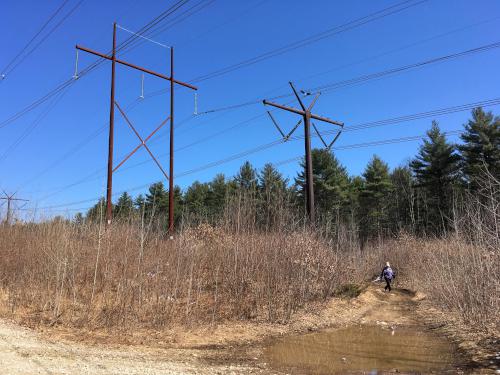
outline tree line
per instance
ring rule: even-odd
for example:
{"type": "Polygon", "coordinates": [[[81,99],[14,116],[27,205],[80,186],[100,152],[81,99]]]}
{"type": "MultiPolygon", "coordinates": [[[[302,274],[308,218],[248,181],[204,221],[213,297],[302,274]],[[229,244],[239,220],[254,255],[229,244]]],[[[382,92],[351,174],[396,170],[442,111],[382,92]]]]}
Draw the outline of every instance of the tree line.
{"type": "MultiPolygon", "coordinates": [[[[500,118],[480,108],[475,108],[460,137],[462,142],[458,145],[450,142],[434,120],[415,157],[405,165],[390,170],[389,165],[376,155],[369,161],[361,176],[351,176],[333,153],[323,149],[313,149],[312,153],[315,199],[318,219],[334,232],[342,225],[355,231],[357,237],[363,241],[404,231],[416,234],[439,235],[446,234],[453,229],[454,218],[464,193],[473,193],[482,188],[482,179],[486,172],[492,179],[500,180],[500,118]]],[[[255,219],[265,228],[276,222],[284,207],[294,210],[298,216],[304,216],[304,161],[300,162],[302,169],[292,181],[286,178],[271,164],[266,164],[259,172],[247,160],[232,179],[218,173],[210,182],[194,182],[184,191],[175,186],[176,221],[188,220],[215,222],[222,217],[229,201],[245,199],[254,209],[255,219]]],[[[125,191],[113,205],[114,217],[118,220],[128,220],[133,217],[164,220],[168,211],[168,192],[161,181],[151,185],[145,195],[141,194],[134,198],[125,191]]],[[[104,211],[105,199],[101,198],[85,215],[79,214],[74,218],[78,221],[94,221],[100,218],[104,211]]]]}

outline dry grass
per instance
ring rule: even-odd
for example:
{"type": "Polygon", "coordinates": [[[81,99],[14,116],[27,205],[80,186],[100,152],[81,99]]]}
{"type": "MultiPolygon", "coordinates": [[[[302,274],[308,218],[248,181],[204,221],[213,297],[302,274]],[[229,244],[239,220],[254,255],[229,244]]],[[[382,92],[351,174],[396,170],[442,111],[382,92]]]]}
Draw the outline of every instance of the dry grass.
{"type": "Polygon", "coordinates": [[[132,225],[114,226],[112,230],[104,233],[97,226],[79,227],[61,222],[41,225],[2,227],[0,231],[2,260],[2,289],[7,293],[9,309],[13,313],[19,310],[31,312],[30,321],[94,327],[135,326],[157,328],[174,321],[186,324],[216,322],[226,319],[263,319],[275,322],[286,322],[292,313],[309,301],[326,299],[345,277],[342,273],[348,271],[340,263],[340,257],[330,250],[328,244],[307,232],[282,235],[278,233],[230,234],[220,229],[205,225],[184,231],[173,240],[167,240],[157,234],[144,237],[144,233],[132,225]]]}
{"type": "Polygon", "coordinates": [[[273,224],[265,228],[256,224],[259,213],[251,204],[239,198],[226,207],[223,220],[217,225],[184,226],[174,240],[168,240],[154,224],[139,219],[135,222],[116,223],[106,232],[99,223],[79,225],[61,221],[0,227],[0,287],[6,300],[0,306],[2,312],[31,324],[61,324],[68,326],[92,328],[159,329],[169,324],[200,325],[214,324],[226,320],[250,320],[285,323],[298,310],[313,302],[325,300],[342,290],[343,285],[362,283],[377,274],[387,259],[398,269],[398,279],[414,289],[423,291],[438,308],[458,314],[467,323],[485,329],[499,329],[500,291],[500,257],[498,227],[500,216],[497,181],[493,189],[490,185],[485,195],[469,199],[457,222],[455,235],[441,239],[418,239],[405,235],[360,248],[356,241],[356,229],[337,226],[335,239],[328,238],[323,230],[314,231],[304,226],[282,206],[272,220],[273,224]]]}

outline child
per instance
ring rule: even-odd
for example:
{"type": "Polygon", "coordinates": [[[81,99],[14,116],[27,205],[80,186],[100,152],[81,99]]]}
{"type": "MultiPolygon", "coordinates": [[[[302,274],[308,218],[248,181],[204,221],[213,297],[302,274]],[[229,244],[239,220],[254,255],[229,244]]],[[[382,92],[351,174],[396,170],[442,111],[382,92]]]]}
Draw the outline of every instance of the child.
{"type": "Polygon", "coordinates": [[[380,278],[384,278],[385,282],[386,280],[386,285],[384,289],[385,290],[390,292],[391,290],[391,285],[390,285],[392,281],[395,277],[395,275],[391,267],[390,266],[389,262],[386,262],[386,264],[382,271],[380,278]]]}

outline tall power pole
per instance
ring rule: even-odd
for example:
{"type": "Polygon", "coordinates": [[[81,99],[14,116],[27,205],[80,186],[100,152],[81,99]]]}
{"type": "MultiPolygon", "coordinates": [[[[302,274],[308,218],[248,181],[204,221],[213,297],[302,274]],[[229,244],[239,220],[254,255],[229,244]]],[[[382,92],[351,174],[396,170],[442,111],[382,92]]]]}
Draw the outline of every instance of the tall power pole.
{"type": "Polygon", "coordinates": [[[3,197],[0,197],[0,200],[5,200],[7,203],[7,213],[5,222],[8,226],[9,225],[11,224],[12,214],[12,202],[17,201],[22,201],[26,202],[29,201],[25,199],[15,198],[15,193],[10,195],[3,191],[4,195],[3,197]]]}
{"type": "Polygon", "coordinates": [[[112,62],[111,79],[110,118],[108,142],[107,186],[106,197],[106,224],[109,226],[112,220],[112,191],[113,173],[130,157],[140,148],[144,147],[148,152],[169,182],[169,204],[168,227],[169,234],[172,235],[174,230],[174,142],[174,89],[176,84],[186,87],[193,90],[197,90],[197,87],[174,79],[174,60],[173,47],[170,47],[170,77],[125,61],[117,58],[116,53],[116,23],[113,24],[113,37],[112,52],[110,56],[78,45],[75,46],[78,49],[111,61],[112,62]],[[170,81],[170,116],[157,127],[147,138],[143,139],[136,130],[124,112],[115,99],[115,73],[116,63],[135,69],[162,79],[170,81]],[[141,143],[116,166],[113,168],[114,125],[114,113],[115,105],[125,119],[128,124],[139,139],[141,143]],[[170,162],[169,175],[164,171],[160,164],[146,144],[146,143],[168,120],[170,118],[170,162]]]}
{"type": "MultiPolygon", "coordinates": [[[[343,127],[343,123],[311,113],[311,111],[319,96],[319,92],[310,105],[306,107],[297,92],[292,82],[289,82],[294,94],[300,105],[301,109],[286,106],[271,102],[267,100],[263,100],[264,105],[268,105],[290,112],[301,115],[304,126],[305,168],[305,174],[306,180],[305,189],[307,214],[311,223],[314,223],[315,219],[314,191],[313,180],[313,175],[310,134],[311,119],[320,121],[336,125],[343,127]]],[[[286,139],[292,134],[290,133],[284,138],[286,139]]],[[[269,113],[275,124],[277,127],[277,124],[269,113]]],[[[284,134],[279,127],[280,133],[284,134]]],[[[334,140],[335,141],[337,139],[338,135],[334,140]]],[[[297,128],[295,127],[292,132],[297,128]]]]}

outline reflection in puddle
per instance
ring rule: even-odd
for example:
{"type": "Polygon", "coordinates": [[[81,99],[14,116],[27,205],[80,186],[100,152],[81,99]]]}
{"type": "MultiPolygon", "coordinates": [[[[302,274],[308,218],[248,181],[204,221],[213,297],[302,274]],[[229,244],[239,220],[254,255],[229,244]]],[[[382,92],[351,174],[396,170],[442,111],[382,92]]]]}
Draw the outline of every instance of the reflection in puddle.
{"type": "Polygon", "coordinates": [[[397,327],[393,330],[376,326],[355,326],[347,328],[285,338],[266,348],[264,354],[269,364],[275,368],[285,369],[291,373],[330,374],[359,373],[374,374],[385,372],[438,373],[449,371],[453,373],[454,369],[453,364],[457,362],[454,356],[454,347],[447,341],[430,333],[420,331],[410,328],[397,327]]]}

